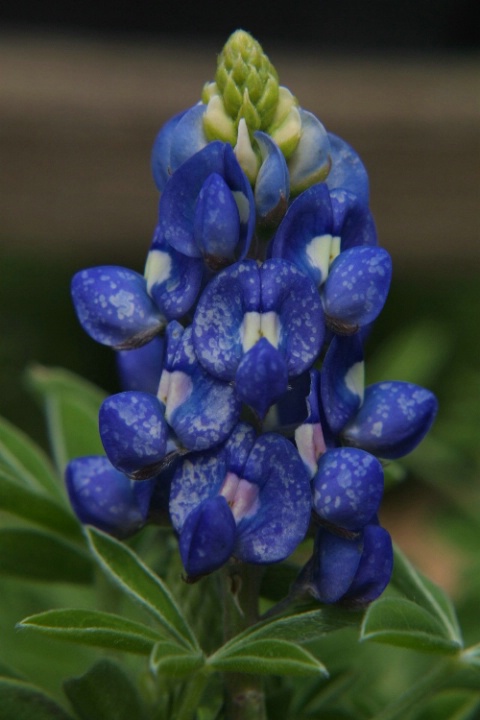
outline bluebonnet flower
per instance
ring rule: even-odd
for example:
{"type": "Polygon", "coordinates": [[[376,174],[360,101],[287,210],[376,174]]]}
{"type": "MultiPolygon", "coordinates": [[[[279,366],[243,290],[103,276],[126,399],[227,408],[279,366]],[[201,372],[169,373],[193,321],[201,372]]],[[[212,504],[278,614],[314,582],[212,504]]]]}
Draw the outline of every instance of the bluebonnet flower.
{"type": "Polygon", "coordinates": [[[245,562],[260,564],[277,562],[290,555],[306,534],[310,518],[310,491],[308,474],[292,444],[281,436],[269,432],[257,438],[252,427],[244,423],[239,423],[225,444],[218,449],[190,455],[182,460],[173,478],[170,505],[172,522],[180,537],[180,550],[187,575],[194,577],[208,573],[221,566],[232,556],[245,562]]]}
{"type": "Polygon", "coordinates": [[[198,359],[208,372],[220,379],[236,382],[240,397],[263,417],[269,406],[287,390],[288,377],[299,375],[312,365],[320,351],[324,335],[323,312],[318,294],[309,278],[288,262],[278,259],[271,259],[259,266],[253,261],[244,261],[228,268],[214,278],[201,296],[193,321],[193,339],[198,359]]]}
{"type": "Polygon", "coordinates": [[[361,448],[380,458],[388,460],[397,459],[409,453],[419,444],[430,428],[435,418],[438,406],[435,396],[429,391],[413,383],[397,381],[381,382],[364,388],[363,352],[360,337],[334,337],[325,356],[321,371],[313,370],[311,374],[311,388],[307,402],[309,411],[306,421],[296,429],[297,446],[307,466],[313,472],[319,457],[326,449],[342,444],[361,448]]]}
{"type": "Polygon", "coordinates": [[[369,203],[368,175],[358,155],[346,142],[331,133],[282,86],[270,61],[252,37],[240,31],[231,37],[220,56],[215,81],[205,86],[201,102],[170,120],[156,136],[151,165],[160,196],[158,219],[143,275],[114,265],[77,272],[72,283],[72,296],[79,321],[94,340],[115,348],[123,391],[107,398],[100,409],[100,434],[107,457],[78,458],[68,465],[66,480],[72,505],[79,518],[119,537],[127,537],[148,523],[163,522],[167,513],[175,530],[186,575],[191,581],[232,561],[259,564],[279,562],[291,554],[313,526],[317,527],[313,554],[295,584],[322,602],[362,606],[376,598],[387,585],[392,569],[392,539],[378,521],[384,482],[381,462],[411,452],[432,425],[438,404],[430,392],[410,383],[384,382],[364,388],[362,341],[385,304],[391,279],[391,258],[379,245],[369,203]]]}
{"type": "Polygon", "coordinates": [[[347,536],[335,533],[325,528],[320,529],[316,536],[313,556],[304,568],[296,582],[296,587],[301,591],[307,591],[320,602],[328,604],[337,603],[351,607],[360,608],[366,606],[380,595],[388,584],[393,570],[393,551],[391,538],[388,532],[374,521],[364,527],[358,532],[347,536]]]}

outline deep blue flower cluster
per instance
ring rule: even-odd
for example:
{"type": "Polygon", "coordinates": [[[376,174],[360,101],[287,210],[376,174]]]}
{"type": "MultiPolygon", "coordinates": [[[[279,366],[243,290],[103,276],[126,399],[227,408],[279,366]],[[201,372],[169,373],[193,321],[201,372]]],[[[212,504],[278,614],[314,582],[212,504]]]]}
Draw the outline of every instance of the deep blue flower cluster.
{"type": "Polygon", "coordinates": [[[217,82],[208,86],[203,101],[166,123],[154,143],[152,168],[160,194],[158,219],[143,275],[119,266],[104,266],[82,270],[72,280],[72,295],[79,321],[90,337],[116,350],[123,391],[106,399],[100,410],[99,426],[106,457],[77,458],[67,466],[66,480],[71,502],[80,520],[125,539],[148,523],[172,522],[187,577],[193,579],[214,571],[231,560],[260,564],[279,562],[291,554],[312,528],[315,533],[314,553],[298,579],[320,602],[365,605],[383,592],[393,569],[391,536],[377,521],[384,483],[382,462],[407,454],[420,442],[432,423],[438,406],[431,392],[406,382],[384,382],[364,388],[363,343],[387,298],[392,272],[390,255],[379,246],[369,203],[368,175],[359,157],[344,141],[330,133],[279,84],[272,68],[251,37],[241,32],[232,36],[219,63],[217,82]]]}

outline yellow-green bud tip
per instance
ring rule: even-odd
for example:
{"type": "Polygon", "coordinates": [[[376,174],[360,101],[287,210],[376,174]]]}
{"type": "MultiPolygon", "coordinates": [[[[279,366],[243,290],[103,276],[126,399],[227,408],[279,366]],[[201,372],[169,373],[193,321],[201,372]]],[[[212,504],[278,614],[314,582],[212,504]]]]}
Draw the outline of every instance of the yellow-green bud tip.
{"type": "Polygon", "coordinates": [[[248,33],[240,29],[230,36],[218,58],[217,70],[215,78],[218,91],[222,97],[225,109],[237,127],[241,118],[244,117],[251,132],[258,129],[266,129],[272,121],[278,101],[278,90],[279,86],[277,73],[259,43],[248,33]]]}

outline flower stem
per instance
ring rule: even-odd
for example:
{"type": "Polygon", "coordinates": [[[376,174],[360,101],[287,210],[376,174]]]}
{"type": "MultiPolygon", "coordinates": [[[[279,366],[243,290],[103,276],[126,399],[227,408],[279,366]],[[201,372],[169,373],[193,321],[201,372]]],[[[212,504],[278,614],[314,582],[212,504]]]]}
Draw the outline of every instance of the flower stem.
{"type": "Polygon", "coordinates": [[[199,671],[191,677],[189,681],[185,686],[180,706],[177,712],[172,720],[194,720],[197,709],[206,684],[209,677],[208,673],[204,671],[199,671]]]}
{"type": "MultiPolygon", "coordinates": [[[[256,566],[241,563],[229,567],[225,574],[224,593],[224,638],[226,642],[244,630],[258,621],[258,600],[262,568],[256,566]]],[[[262,678],[257,675],[245,673],[226,673],[225,678],[225,684],[227,693],[226,720],[266,720],[265,697],[262,678]]]]}

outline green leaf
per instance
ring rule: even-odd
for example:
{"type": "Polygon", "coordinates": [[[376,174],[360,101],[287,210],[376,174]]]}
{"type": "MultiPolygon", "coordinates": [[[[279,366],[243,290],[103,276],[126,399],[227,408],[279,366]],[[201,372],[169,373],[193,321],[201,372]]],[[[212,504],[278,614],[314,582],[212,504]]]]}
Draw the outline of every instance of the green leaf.
{"type": "Polygon", "coordinates": [[[378,600],[369,607],[365,615],[361,631],[360,640],[370,640],[413,649],[424,652],[431,652],[443,654],[450,654],[457,653],[461,647],[459,642],[452,640],[442,623],[434,616],[422,607],[407,599],[392,597],[386,597],[378,600]]]}
{"type": "Polygon", "coordinates": [[[117,615],[98,611],[70,609],[63,609],[49,611],[28,617],[21,621],[18,625],[20,629],[47,635],[52,638],[80,644],[106,648],[114,650],[147,655],[151,653],[153,647],[161,636],[152,628],[117,615]]]}
{"type": "Polygon", "coordinates": [[[201,651],[192,652],[176,643],[167,641],[159,641],[154,648],[150,660],[150,667],[155,674],[163,674],[171,676],[178,677],[194,673],[204,665],[205,659],[201,651]]]}
{"type": "Polygon", "coordinates": [[[239,647],[241,642],[250,642],[262,639],[275,639],[293,641],[299,643],[309,642],[341,628],[359,625],[362,614],[333,607],[321,608],[291,615],[278,617],[258,623],[233,638],[225,647],[234,644],[239,647]]]}
{"type": "Polygon", "coordinates": [[[0,575],[19,577],[31,580],[40,580],[54,582],[92,583],[93,579],[93,565],[87,554],[78,547],[56,536],[36,530],[11,528],[0,529],[0,575]]]}
{"type": "Polygon", "coordinates": [[[19,483],[10,473],[0,468],[0,510],[8,512],[28,521],[45,527],[71,538],[83,541],[82,533],[79,524],[70,512],[58,503],[47,496],[19,483]]]}
{"type": "Polygon", "coordinates": [[[69,460],[78,456],[104,454],[98,431],[98,413],[100,406],[106,395],[103,391],[75,374],[60,368],[47,368],[35,365],[28,373],[29,384],[44,405],[49,430],[50,442],[57,467],[62,474],[69,460]]]}
{"type": "Polygon", "coordinates": [[[207,660],[208,666],[218,671],[298,676],[305,675],[328,675],[325,666],[310,653],[294,643],[285,640],[263,639],[250,642],[241,641],[237,646],[234,642],[221,648],[207,660]]]}
{"type": "Polygon", "coordinates": [[[480,670],[480,643],[479,643],[464,650],[461,657],[462,661],[480,670]]]}
{"type": "Polygon", "coordinates": [[[418,715],[415,715],[415,720],[478,720],[480,709],[480,700],[478,693],[474,693],[462,691],[449,691],[438,693],[431,701],[430,700],[418,715]]]}
{"type": "Polygon", "coordinates": [[[92,551],[107,575],[131,598],[144,607],[176,641],[188,648],[199,649],[196,639],[187,622],[177,607],[175,600],[166,586],[157,575],[152,572],[130,548],[95,528],[88,528],[87,534],[92,551]]]}
{"type": "Polygon", "coordinates": [[[458,647],[463,647],[461,631],[453,604],[443,591],[431,581],[418,572],[399,549],[395,547],[394,566],[392,584],[410,600],[422,607],[434,617],[442,625],[444,634],[458,647]]]}
{"type": "Polygon", "coordinates": [[[62,708],[49,697],[32,685],[16,680],[0,678],[0,720],[72,720],[72,717],[62,708]]]}
{"type": "Polygon", "coordinates": [[[98,662],[81,677],[70,679],[64,682],[64,690],[76,713],[81,720],[143,720],[146,716],[146,711],[138,692],[128,676],[113,662],[105,659],[98,662]]]}
{"type": "Polygon", "coordinates": [[[0,417],[0,466],[10,471],[13,477],[17,479],[24,485],[35,488],[41,488],[58,497],[61,493],[61,488],[59,480],[47,456],[27,435],[4,419],[0,417]]]}

